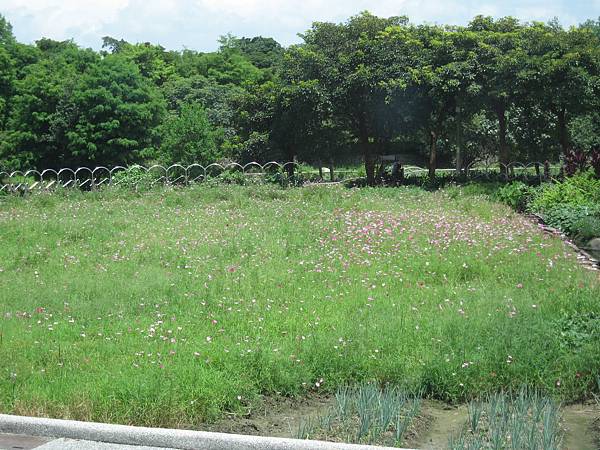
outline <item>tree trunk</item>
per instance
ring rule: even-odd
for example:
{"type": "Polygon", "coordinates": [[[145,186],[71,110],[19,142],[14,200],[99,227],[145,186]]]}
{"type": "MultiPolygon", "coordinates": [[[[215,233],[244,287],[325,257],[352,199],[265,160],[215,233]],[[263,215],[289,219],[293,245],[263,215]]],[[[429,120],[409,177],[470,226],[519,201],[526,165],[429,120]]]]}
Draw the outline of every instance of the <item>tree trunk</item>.
{"type": "MultiPolygon", "coordinates": [[[[365,168],[367,179],[367,183],[370,187],[375,185],[375,159],[372,154],[370,150],[366,150],[364,155],[365,161],[365,168]]],[[[369,145],[367,142],[367,146],[369,145]]]]}
{"type": "Polygon", "coordinates": [[[287,173],[288,177],[292,178],[294,176],[295,166],[297,159],[297,157],[293,155],[291,163],[286,166],[287,173]]]}
{"type": "Polygon", "coordinates": [[[566,113],[565,108],[561,108],[558,112],[558,127],[559,139],[563,155],[567,154],[569,150],[569,139],[566,120],[566,113]]]}
{"type": "Polygon", "coordinates": [[[504,107],[498,107],[496,111],[498,119],[499,125],[499,154],[500,170],[503,175],[508,176],[508,167],[510,160],[509,150],[506,138],[507,131],[506,116],[506,112],[504,107]]]}
{"type": "Polygon", "coordinates": [[[368,134],[365,127],[361,125],[359,140],[363,154],[364,158],[365,170],[367,179],[367,183],[370,187],[375,185],[375,160],[372,149],[372,146],[369,140],[368,134]]]}
{"type": "Polygon", "coordinates": [[[319,177],[322,181],[323,179],[323,172],[322,167],[322,163],[319,159],[318,163],[318,167],[319,177]]]}
{"type": "Polygon", "coordinates": [[[460,176],[463,166],[463,153],[462,151],[463,141],[462,118],[460,114],[461,113],[457,113],[456,120],[457,124],[456,137],[456,143],[457,147],[456,152],[456,174],[460,176]]]}
{"type": "Polygon", "coordinates": [[[333,182],[335,181],[334,169],[334,165],[333,160],[330,160],[329,164],[330,176],[330,181],[333,182]]]}
{"type": "Polygon", "coordinates": [[[429,178],[433,179],[435,176],[437,165],[437,133],[434,131],[429,132],[431,136],[430,147],[429,173],[429,178]]]}

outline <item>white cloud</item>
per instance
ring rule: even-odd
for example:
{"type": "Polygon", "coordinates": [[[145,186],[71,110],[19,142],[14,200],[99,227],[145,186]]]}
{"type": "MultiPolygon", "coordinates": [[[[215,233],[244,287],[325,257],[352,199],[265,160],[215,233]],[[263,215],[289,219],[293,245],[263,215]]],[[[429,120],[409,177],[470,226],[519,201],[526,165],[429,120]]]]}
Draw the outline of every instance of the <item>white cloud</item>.
{"type": "Polygon", "coordinates": [[[513,15],[525,20],[547,20],[557,15],[566,26],[600,15],[600,0],[299,0],[0,0],[0,11],[13,23],[15,33],[20,40],[28,42],[44,37],[62,40],[72,38],[82,45],[99,47],[102,36],[108,35],[129,40],[158,42],[169,48],[179,49],[185,46],[202,50],[215,49],[218,36],[231,31],[234,35],[255,35],[272,36],[284,44],[298,42],[297,33],[305,31],[313,21],[343,21],[365,9],[382,16],[408,15],[413,22],[423,22],[464,24],[477,14],[498,16],[513,15]]]}
{"type": "Polygon", "coordinates": [[[103,24],[112,22],[118,19],[120,11],[127,6],[130,0],[88,0],[84,1],[70,0],[2,0],[2,11],[9,17],[26,18],[32,28],[36,30],[39,36],[48,36],[58,39],[67,39],[72,37],[73,32],[80,34],[93,34],[99,30],[103,24]]]}

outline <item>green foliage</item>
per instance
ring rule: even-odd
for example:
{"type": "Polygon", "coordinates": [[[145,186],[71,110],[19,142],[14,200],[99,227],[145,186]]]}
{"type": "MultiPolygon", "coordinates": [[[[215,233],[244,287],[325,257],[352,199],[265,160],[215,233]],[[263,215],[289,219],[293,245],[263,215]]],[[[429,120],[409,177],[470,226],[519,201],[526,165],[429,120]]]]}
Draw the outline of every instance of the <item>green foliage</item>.
{"type": "Polygon", "coordinates": [[[164,110],[164,104],[155,88],[141,77],[136,66],[117,56],[108,56],[92,66],[80,77],[64,107],[67,112],[67,119],[59,124],[68,142],[66,147],[72,158],[82,164],[91,163],[111,165],[136,162],[139,156],[155,145],[152,130],[160,123],[164,110]]]}
{"type": "Polygon", "coordinates": [[[140,166],[133,165],[125,170],[116,171],[113,175],[111,184],[118,188],[124,188],[130,190],[139,191],[146,190],[154,186],[160,176],[157,172],[148,171],[140,166]]]}
{"type": "Polygon", "coordinates": [[[379,155],[398,154],[412,165],[429,166],[430,185],[438,186],[436,167],[465,168],[477,162],[498,163],[506,176],[508,162],[557,160],[575,145],[585,149],[598,144],[599,118],[600,39],[596,20],[566,30],[557,23],[524,23],[515,18],[476,17],[468,26],[414,25],[405,17],[378,17],[365,11],[340,23],[316,22],[302,36],[303,42],[285,49],[271,37],[222,37],[217,52],[171,51],[151,43],[131,43],[119,38],[104,36],[102,52],[83,49],[71,41],[38,40],[34,46],[16,43],[9,22],[0,17],[0,163],[3,168],[48,168],[61,166],[130,164],[163,161],[213,162],[221,156],[240,162],[296,159],[319,167],[363,160],[367,185],[381,182],[377,168],[379,155]],[[201,113],[182,109],[198,103],[205,111],[209,126],[201,113]],[[187,118],[196,115],[200,121],[195,128],[187,118]]]}
{"type": "Polygon", "coordinates": [[[421,399],[394,386],[388,386],[381,388],[372,382],[360,384],[356,386],[341,386],[335,394],[335,404],[327,412],[317,417],[308,417],[299,423],[296,438],[301,439],[316,439],[328,441],[340,441],[361,444],[398,446],[404,441],[405,435],[416,428],[415,420],[419,414],[421,405],[421,399]]]}
{"type": "Polygon", "coordinates": [[[582,232],[591,232],[599,227],[590,227],[585,225],[590,221],[594,222],[598,220],[600,211],[600,206],[570,205],[572,204],[559,204],[544,211],[543,217],[546,223],[551,226],[557,228],[566,233],[575,236],[582,232]]]}
{"type": "Polygon", "coordinates": [[[232,169],[224,171],[216,178],[219,182],[227,184],[244,185],[248,184],[248,178],[242,171],[238,170],[230,170],[232,169]]]}
{"type": "Polygon", "coordinates": [[[525,211],[536,191],[534,188],[522,182],[518,181],[506,185],[499,188],[496,194],[498,200],[506,204],[519,211],[525,211]]]}
{"type": "Polygon", "coordinates": [[[486,398],[471,401],[468,406],[468,421],[458,435],[451,435],[448,446],[448,450],[495,449],[502,449],[506,448],[535,450],[533,449],[558,450],[562,448],[563,431],[561,427],[560,406],[550,398],[539,393],[522,388],[519,392],[508,394],[504,392],[490,395],[486,398]]]}
{"type": "MultiPolygon", "coordinates": [[[[484,199],[409,188],[345,189],[339,186],[282,189],[275,185],[238,186],[157,187],[138,194],[126,188],[0,198],[0,310],[3,338],[0,348],[0,372],[17,376],[0,376],[0,410],[4,413],[34,414],[85,420],[157,426],[194,426],[228,412],[255,410],[263,396],[336,394],[338,387],[371,382],[383,391],[388,386],[448,401],[467,401],[484,393],[531,385],[567,401],[589,396],[600,369],[600,350],[593,320],[600,315],[598,275],[581,267],[560,240],[548,237],[501,205],[484,199]],[[582,323],[572,326],[580,336],[562,336],[571,325],[560,322],[566,317],[582,323]]],[[[377,421],[363,408],[363,430],[377,421]]],[[[348,424],[360,422],[354,412],[348,424]]],[[[390,409],[378,409],[386,419],[390,409]]]]}
{"type": "Polygon", "coordinates": [[[184,104],[178,113],[172,114],[165,122],[161,129],[162,139],[160,154],[156,156],[159,161],[167,164],[180,163],[186,165],[197,163],[205,166],[217,160],[221,156],[218,152],[215,143],[214,131],[209,123],[206,113],[199,103],[184,104]]]}
{"type": "Polygon", "coordinates": [[[558,206],[585,206],[592,207],[600,202],[600,179],[596,179],[592,172],[587,172],[568,177],[563,181],[544,185],[539,189],[531,202],[531,209],[536,212],[545,213],[551,209],[558,206]]]}
{"type": "Polygon", "coordinates": [[[594,238],[600,237],[600,205],[593,210],[588,214],[576,221],[572,226],[573,234],[579,241],[584,242],[594,238]]]}
{"type": "Polygon", "coordinates": [[[238,38],[228,35],[220,38],[221,50],[225,49],[229,50],[234,49],[238,51],[247,58],[255,66],[261,69],[273,68],[279,65],[283,59],[284,49],[279,43],[272,38],[267,38],[260,36],[249,38],[244,37],[238,38]]]}
{"type": "Polygon", "coordinates": [[[561,345],[570,351],[577,352],[583,348],[587,342],[600,340],[600,317],[594,313],[578,313],[575,312],[565,315],[556,321],[556,326],[560,333],[563,339],[561,345]]]}

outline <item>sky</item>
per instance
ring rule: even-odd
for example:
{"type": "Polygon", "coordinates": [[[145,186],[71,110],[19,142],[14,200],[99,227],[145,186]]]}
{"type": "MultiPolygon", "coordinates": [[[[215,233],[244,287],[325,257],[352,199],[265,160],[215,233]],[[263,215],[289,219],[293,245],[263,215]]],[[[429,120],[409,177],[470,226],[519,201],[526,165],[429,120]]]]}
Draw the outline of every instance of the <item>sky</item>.
{"type": "Polygon", "coordinates": [[[575,25],[591,18],[596,19],[600,16],[600,0],[351,0],[79,0],[0,0],[0,13],[12,23],[14,33],[20,42],[31,43],[42,37],[59,40],[74,39],[80,46],[100,49],[103,36],[110,36],[132,42],[153,42],[173,50],[187,48],[202,51],[217,50],[219,36],[229,33],[239,37],[265,36],[272,37],[285,46],[301,41],[297,34],[307,30],[313,21],[326,21],[341,22],[362,11],[367,10],[379,16],[407,15],[413,23],[467,24],[472,17],[481,14],[497,17],[511,15],[525,21],[548,21],[557,16],[564,26],[575,25]]]}

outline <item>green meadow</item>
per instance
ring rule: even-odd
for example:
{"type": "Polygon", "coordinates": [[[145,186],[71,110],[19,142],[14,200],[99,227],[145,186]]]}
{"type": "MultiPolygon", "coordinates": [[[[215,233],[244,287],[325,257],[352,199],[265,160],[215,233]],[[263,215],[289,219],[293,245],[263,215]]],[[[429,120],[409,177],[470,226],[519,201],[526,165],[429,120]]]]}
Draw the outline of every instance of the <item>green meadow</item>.
{"type": "Polygon", "coordinates": [[[191,427],[256,405],[266,396],[300,396],[333,393],[342,385],[372,382],[452,403],[527,386],[566,402],[588,397],[597,390],[596,378],[600,370],[600,286],[598,273],[584,269],[560,239],[543,233],[538,226],[504,206],[455,187],[431,193],[415,188],[346,189],[338,186],[283,189],[270,186],[205,186],[178,189],[160,189],[139,193],[127,191],[71,192],[0,198],[0,412],[142,425],[191,427]]]}

